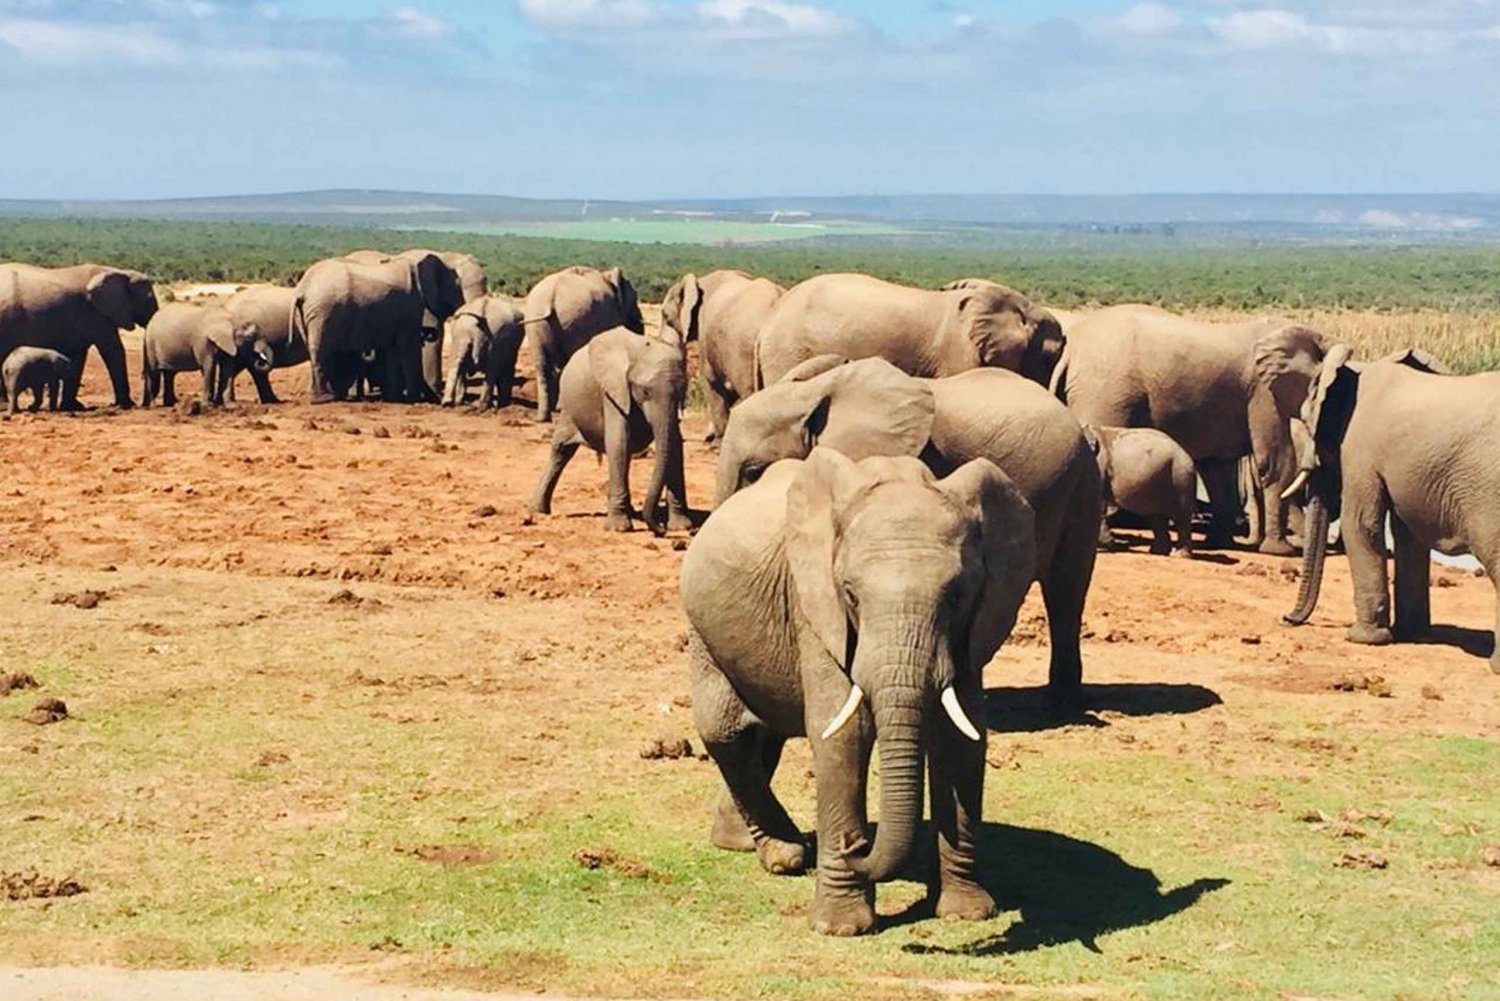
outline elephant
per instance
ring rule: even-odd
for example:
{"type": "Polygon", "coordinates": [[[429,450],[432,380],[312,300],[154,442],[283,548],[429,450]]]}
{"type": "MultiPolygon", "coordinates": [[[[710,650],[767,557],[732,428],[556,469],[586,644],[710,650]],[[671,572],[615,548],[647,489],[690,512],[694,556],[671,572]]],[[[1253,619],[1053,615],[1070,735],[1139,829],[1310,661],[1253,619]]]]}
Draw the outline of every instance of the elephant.
{"type": "Polygon", "coordinates": [[[603,271],[581,266],[572,266],[547,276],[538,282],[526,296],[524,311],[531,352],[537,375],[537,421],[551,422],[557,398],[559,374],[575,352],[598,334],[621,326],[638,334],[644,333],[644,322],[634,287],[618,267],[603,271]]]}
{"type": "Polygon", "coordinates": [[[988,459],[972,459],[941,480],[911,457],[851,459],[833,448],[816,447],[805,460],[778,461],[757,481],[715,510],[690,544],[681,568],[680,592],[687,619],[694,722],[766,869],[773,873],[799,873],[808,866],[808,847],[769,784],[785,740],[806,735],[811,741],[817,804],[816,888],[808,921],[821,934],[854,935],[875,929],[874,883],[893,878],[913,851],[923,810],[923,757],[929,770],[937,860],[931,886],[941,918],[984,919],[996,913],[994,900],[975,878],[985,765],[982,670],[1009,635],[1036,567],[1034,515],[1020,488],[988,459]],[[866,832],[866,775],[876,740],[880,750],[880,822],[872,843],[866,832]]]}
{"type": "Polygon", "coordinates": [[[488,295],[463,305],[449,320],[444,339],[448,376],[443,398],[444,405],[454,406],[463,402],[466,379],[474,371],[483,375],[484,383],[479,403],[480,409],[503,408],[511,405],[517,359],[524,335],[523,313],[511,298],[500,295],[488,295]]]}
{"type": "Polygon", "coordinates": [[[661,307],[662,324],[675,330],[685,343],[699,340],[699,367],[707,389],[707,408],[712,430],[710,440],[722,439],[731,407],[755,390],[755,346],[760,328],[786,290],[775,282],[733,270],[719,270],[700,276],[686,274],[668,290],[661,307]]]}
{"type": "Polygon", "coordinates": [[[757,389],[776,382],[797,364],[819,355],[833,354],[852,359],[880,356],[913,376],[938,378],[980,367],[1006,368],[1046,386],[1065,344],[1056,318],[1015,291],[992,282],[976,280],[951,289],[934,291],[900,286],[863,274],[826,274],[807,279],[782,296],[761,328],[756,347],[757,389]]]}
{"type": "MultiPolygon", "coordinates": [[[[1292,431],[1299,470],[1286,495],[1307,489],[1307,537],[1297,606],[1284,617],[1288,625],[1303,625],[1312,614],[1321,588],[1330,518],[1341,517],[1343,542],[1353,581],[1355,620],[1347,635],[1355,643],[1382,644],[1419,637],[1430,630],[1430,552],[1435,549],[1447,555],[1474,554],[1493,584],[1500,588],[1500,451],[1495,448],[1500,424],[1500,373],[1455,376],[1440,362],[1419,350],[1407,350],[1367,365],[1351,360],[1349,345],[1337,344],[1327,354],[1292,431]],[[1384,539],[1388,514],[1394,543],[1394,626],[1384,539]]],[[[1500,673],[1499,645],[1489,659],[1492,670],[1500,673]]],[[[1500,641],[1500,600],[1496,603],[1495,634],[1500,641]]]]}
{"type": "MultiPolygon", "coordinates": [[[[296,297],[296,289],[265,284],[248,286],[235,293],[224,304],[235,326],[255,325],[272,352],[271,369],[287,368],[308,361],[307,344],[301,334],[293,335],[291,323],[291,310],[296,297]]],[[[257,390],[259,402],[269,404],[280,403],[271,386],[268,372],[253,364],[248,370],[257,390]]],[[[234,398],[234,387],[232,382],[225,399],[232,402],[234,398]]]]}
{"type": "Polygon", "coordinates": [[[367,264],[341,259],[325,259],[310,266],[299,281],[290,316],[292,337],[304,339],[311,363],[311,402],[320,403],[345,399],[364,359],[373,357],[380,369],[383,401],[436,402],[438,398],[425,381],[422,368],[422,317],[424,310],[443,321],[460,307],[461,290],[455,273],[435,254],[428,254],[413,259],[395,258],[379,263],[367,264]]]}
{"type": "MultiPolygon", "coordinates": [[[[1196,506],[1196,474],[1192,458],[1168,434],[1148,428],[1085,427],[1084,431],[1098,443],[1097,457],[1105,497],[1106,515],[1120,509],[1151,520],[1153,532],[1152,554],[1188,556],[1192,553],[1191,528],[1196,506]],[[1175,522],[1179,542],[1174,549],[1171,539],[1171,526],[1175,522]]],[[[1106,527],[1101,526],[1101,542],[1113,542],[1106,527]]]]}
{"type": "Polygon", "coordinates": [[[61,407],[70,410],[83,409],[77,395],[89,347],[97,349],[111,379],[117,408],[133,407],[120,330],[146,325],[159,307],[151,281],[138,272],[92,264],[52,269],[14,263],[0,265],[0,359],[19,346],[42,347],[57,351],[73,361],[74,368],[64,386],[61,407]]]}
{"type": "Polygon", "coordinates": [[[1148,305],[1123,305],[1088,314],[1069,329],[1065,352],[1053,375],[1052,388],[1081,422],[1097,427],[1151,427],[1169,434],[1193,459],[1207,489],[1214,514],[1210,543],[1223,546],[1231,540],[1241,512],[1238,484],[1238,460],[1253,455],[1257,478],[1266,492],[1265,530],[1259,551],[1284,556],[1295,552],[1287,540],[1287,508],[1278,495],[1296,473],[1289,428],[1331,343],[1318,332],[1289,320],[1268,317],[1235,323],[1197,322],[1148,305]]]}
{"type": "MultiPolygon", "coordinates": [[[[382,251],[362,250],[345,255],[345,259],[359,263],[379,264],[394,259],[419,260],[428,255],[436,255],[453,272],[459,284],[463,303],[468,304],[488,294],[488,281],[482,266],[474,256],[465,253],[414,248],[391,254],[382,251]]],[[[421,323],[424,336],[422,354],[423,376],[433,394],[441,394],[445,388],[442,364],[444,353],[443,339],[445,323],[429,311],[424,311],[421,323]]]]}
{"type": "Polygon", "coordinates": [[[148,324],[142,346],[142,407],[151,407],[160,389],[165,406],[176,404],[175,374],[184,371],[201,371],[203,378],[203,395],[210,405],[221,406],[236,375],[244,368],[268,372],[274,361],[272,349],[253,322],[236,324],[226,306],[173,301],[161,308],[148,324]]]}
{"type": "Polygon", "coordinates": [[[567,363],[560,381],[560,418],[554,431],[549,462],[537,484],[531,504],[532,512],[550,514],[553,491],[566,465],[582,444],[607,458],[609,473],[607,527],[615,531],[629,531],[632,526],[628,477],[630,458],[652,444],[655,452],[652,476],[642,504],[642,517],[655,535],[692,527],[687,503],[679,416],[686,390],[685,357],[681,344],[670,330],[648,337],[622,327],[597,335],[567,363]],[[668,497],[668,515],[664,524],[657,509],[664,486],[668,497]]]}
{"type": "Polygon", "coordinates": [[[11,351],[0,368],[0,380],[8,397],[10,414],[19,411],[19,395],[29,389],[35,396],[29,410],[34,413],[40,409],[45,391],[49,411],[58,411],[60,392],[73,370],[73,361],[58,352],[43,348],[22,347],[11,351]]]}
{"type": "Polygon", "coordinates": [[[844,363],[834,355],[807,361],[780,383],[765,388],[735,408],[720,447],[715,506],[755,480],[773,461],[805,457],[817,445],[829,446],[856,460],[876,455],[921,457],[938,476],[980,457],[994,462],[1016,483],[1035,513],[1037,569],[1047,613],[1051,651],[1048,689],[1055,704],[1072,709],[1081,701],[1080,630],[1096,556],[1096,543],[1102,515],[1102,493],[1096,461],[1081,428],[1064,407],[1037,384],[1006,370],[981,369],[930,381],[909,376],[881,358],[844,363]]]}

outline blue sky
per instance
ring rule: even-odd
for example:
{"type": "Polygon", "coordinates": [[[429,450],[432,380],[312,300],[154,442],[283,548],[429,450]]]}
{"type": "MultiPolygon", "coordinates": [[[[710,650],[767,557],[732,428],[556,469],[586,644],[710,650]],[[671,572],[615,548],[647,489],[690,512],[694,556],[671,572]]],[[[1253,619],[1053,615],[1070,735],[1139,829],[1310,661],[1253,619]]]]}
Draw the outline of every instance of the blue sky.
{"type": "Polygon", "coordinates": [[[0,90],[6,109],[0,197],[162,197],[340,187],[620,198],[915,192],[1439,191],[1500,190],[1500,0],[1017,0],[877,0],[395,0],[0,0],[0,90]]]}

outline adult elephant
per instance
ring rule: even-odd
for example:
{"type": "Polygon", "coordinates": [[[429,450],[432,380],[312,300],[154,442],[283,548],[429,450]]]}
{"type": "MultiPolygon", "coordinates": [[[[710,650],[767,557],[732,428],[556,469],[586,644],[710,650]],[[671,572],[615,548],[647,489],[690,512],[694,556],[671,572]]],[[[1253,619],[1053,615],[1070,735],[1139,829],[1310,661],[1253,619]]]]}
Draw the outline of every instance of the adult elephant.
{"type": "Polygon", "coordinates": [[[817,795],[817,885],[808,920],[822,934],[854,935],[874,930],[873,884],[893,878],[915,847],[923,811],[924,761],[931,774],[932,829],[937,841],[932,881],[938,916],[981,920],[995,914],[995,902],[975,877],[986,765],[981,671],[1009,635],[1035,568],[1033,513],[1015,484],[989,460],[973,460],[940,481],[915,458],[871,458],[857,463],[832,448],[816,448],[807,460],[776,463],[758,482],[717,508],[692,542],[682,564],[680,594],[690,625],[688,648],[695,724],[750,832],[763,867],[778,874],[806,868],[807,844],[771,788],[771,772],[785,740],[806,735],[811,740],[817,795]],[[872,840],[866,823],[866,770],[876,741],[880,752],[880,823],[872,840]]]}
{"type": "Polygon", "coordinates": [[[525,300],[525,321],[537,378],[537,421],[551,421],[557,399],[559,375],[574,353],[598,334],[617,327],[623,327],[637,334],[644,334],[644,322],[633,285],[617,266],[603,271],[583,266],[572,266],[547,276],[532,287],[525,300]]]}
{"type": "Polygon", "coordinates": [[[299,280],[291,313],[292,336],[305,340],[311,364],[311,401],[317,403],[345,399],[365,357],[374,357],[381,363],[382,398],[387,401],[436,402],[438,398],[425,381],[422,364],[422,317],[424,310],[443,321],[461,305],[461,293],[455,273],[434,253],[412,259],[394,258],[378,263],[361,263],[344,259],[323,260],[310,267],[299,280]]]}
{"type": "MultiPolygon", "coordinates": [[[[229,298],[224,305],[236,327],[255,325],[272,352],[271,369],[287,368],[308,361],[307,344],[300,331],[294,336],[291,321],[291,312],[297,293],[296,289],[266,284],[247,286],[229,298]]],[[[280,403],[271,386],[268,371],[253,365],[248,371],[255,385],[261,404],[280,403]]],[[[233,400],[233,387],[231,383],[227,399],[233,400]]]]}
{"type": "MultiPolygon", "coordinates": [[[[1500,585],[1500,395],[1500,372],[1455,377],[1439,362],[1419,350],[1406,351],[1367,365],[1352,362],[1348,345],[1338,344],[1328,353],[1293,429],[1299,472],[1288,493],[1307,485],[1309,496],[1304,566],[1296,608],[1285,617],[1289,625],[1305,624],[1315,608],[1322,582],[1330,518],[1341,516],[1342,536],[1353,579],[1355,618],[1347,637],[1356,643],[1381,644],[1416,638],[1430,631],[1430,553],[1434,549],[1449,555],[1474,554],[1494,584],[1500,585]],[[1395,545],[1394,622],[1386,557],[1386,523],[1388,515],[1395,545]]],[[[1499,645],[1489,660],[1493,671],[1500,672],[1499,645]]],[[[1500,605],[1497,601],[1495,633],[1500,640],[1500,605]]]]}
{"type": "Polygon", "coordinates": [[[915,377],[944,377],[982,366],[1008,369],[1046,386],[1065,343],[1055,317],[1013,290],[989,281],[935,291],[901,286],[862,274],[830,274],[814,277],[793,287],[781,298],[761,329],[757,343],[757,388],[774,383],[801,362],[828,353],[852,359],[881,357],[915,377]]]}
{"type": "Polygon", "coordinates": [[[1035,512],[1037,574],[1047,611],[1051,650],[1049,685],[1055,703],[1076,706],[1081,696],[1080,630],[1094,565],[1103,493],[1096,459],[1079,423],[1043,388],[1009,371],[976,370],[932,381],[910,377],[880,358],[846,363],[828,355],[805,363],[783,380],[741,403],[732,413],[720,449],[716,504],[753,482],[776,460],[805,457],[817,445],[829,446],[854,459],[883,455],[920,457],[940,476],[980,457],[994,462],[1014,481],[1035,512]]]}
{"type": "MultiPolygon", "coordinates": [[[[482,266],[476,258],[466,253],[415,248],[392,254],[373,250],[361,250],[345,255],[346,259],[361,263],[380,263],[393,259],[419,260],[427,255],[436,255],[454,274],[459,284],[464,305],[473,302],[488,294],[488,281],[482,266]]],[[[424,379],[435,395],[442,393],[444,388],[443,368],[445,323],[427,310],[422,317],[423,342],[422,359],[424,379]]]]}
{"type": "Polygon", "coordinates": [[[708,391],[707,406],[714,440],[723,438],[730,408],[755,390],[755,347],[759,331],[786,290],[775,282],[735,270],[717,270],[702,276],[686,274],[668,290],[661,307],[662,324],[677,331],[684,342],[699,341],[699,368],[708,391]]]}
{"type": "Polygon", "coordinates": [[[1052,389],[1082,423],[1101,426],[1156,428],[1173,437],[1193,459],[1213,505],[1215,541],[1224,545],[1232,536],[1241,511],[1237,465],[1242,456],[1253,456],[1258,481],[1265,486],[1265,531],[1259,550],[1284,556],[1294,552],[1287,540],[1287,507],[1279,495],[1297,473],[1289,429],[1331,344],[1317,331],[1284,319],[1264,318],[1234,323],[1197,322],[1149,305],[1125,305],[1103,309],[1083,317],[1069,331],[1066,351],[1053,376],[1052,389]]]}
{"type": "Polygon", "coordinates": [[[73,369],[63,389],[63,409],[82,409],[77,394],[89,348],[97,349],[111,380],[117,407],[128,408],[133,405],[120,330],[146,325],[159,308],[151,281],[138,272],[91,263],[59,268],[43,268],[22,263],[0,264],[0,359],[18,346],[33,346],[58,351],[73,360],[73,369]]]}

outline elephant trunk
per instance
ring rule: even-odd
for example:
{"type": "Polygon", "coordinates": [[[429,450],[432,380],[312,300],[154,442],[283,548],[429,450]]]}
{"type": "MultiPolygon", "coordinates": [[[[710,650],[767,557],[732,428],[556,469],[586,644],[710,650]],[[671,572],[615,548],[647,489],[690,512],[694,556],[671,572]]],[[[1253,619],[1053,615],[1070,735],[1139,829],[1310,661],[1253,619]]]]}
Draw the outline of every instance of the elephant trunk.
{"type": "Polygon", "coordinates": [[[926,686],[920,683],[930,664],[906,664],[896,669],[904,680],[879,685],[870,695],[880,753],[881,777],[880,819],[873,845],[866,856],[847,856],[845,862],[855,874],[868,881],[879,882],[892,879],[910,856],[922,812],[923,784],[922,723],[926,699],[926,686]]]}
{"type": "Polygon", "coordinates": [[[1282,618],[1288,625],[1302,625],[1308,621],[1316,605],[1320,592],[1326,558],[1329,529],[1329,517],[1328,500],[1324,497],[1325,484],[1330,478],[1323,474],[1315,474],[1309,503],[1305,513],[1303,565],[1298,596],[1294,609],[1282,618]]]}
{"type": "Polygon", "coordinates": [[[642,507],[642,514],[652,533],[658,536],[665,535],[666,525],[657,510],[670,472],[680,467],[682,460],[682,446],[676,399],[665,397],[649,403],[648,408],[652,429],[655,460],[642,507]]]}

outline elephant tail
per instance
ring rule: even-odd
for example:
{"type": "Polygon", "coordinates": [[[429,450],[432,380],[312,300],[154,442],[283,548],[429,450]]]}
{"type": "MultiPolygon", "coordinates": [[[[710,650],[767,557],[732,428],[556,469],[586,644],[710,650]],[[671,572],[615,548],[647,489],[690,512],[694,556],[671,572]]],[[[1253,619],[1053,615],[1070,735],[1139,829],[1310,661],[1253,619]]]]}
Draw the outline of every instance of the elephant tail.
{"type": "Polygon", "coordinates": [[[299,290],[291,304],[288,324],[289,342],[295,344],[299,339],[305,347],[308,343],[304,296],[299,290]]]}
{"type": "Polygon", "coordinates": [[[556,311],[554,306],[549,305],[547,311],[539,316],[531,317],[525,317],[520,321],[523,326],[538,323],[549,323],[556,318],[556,311]]]}

